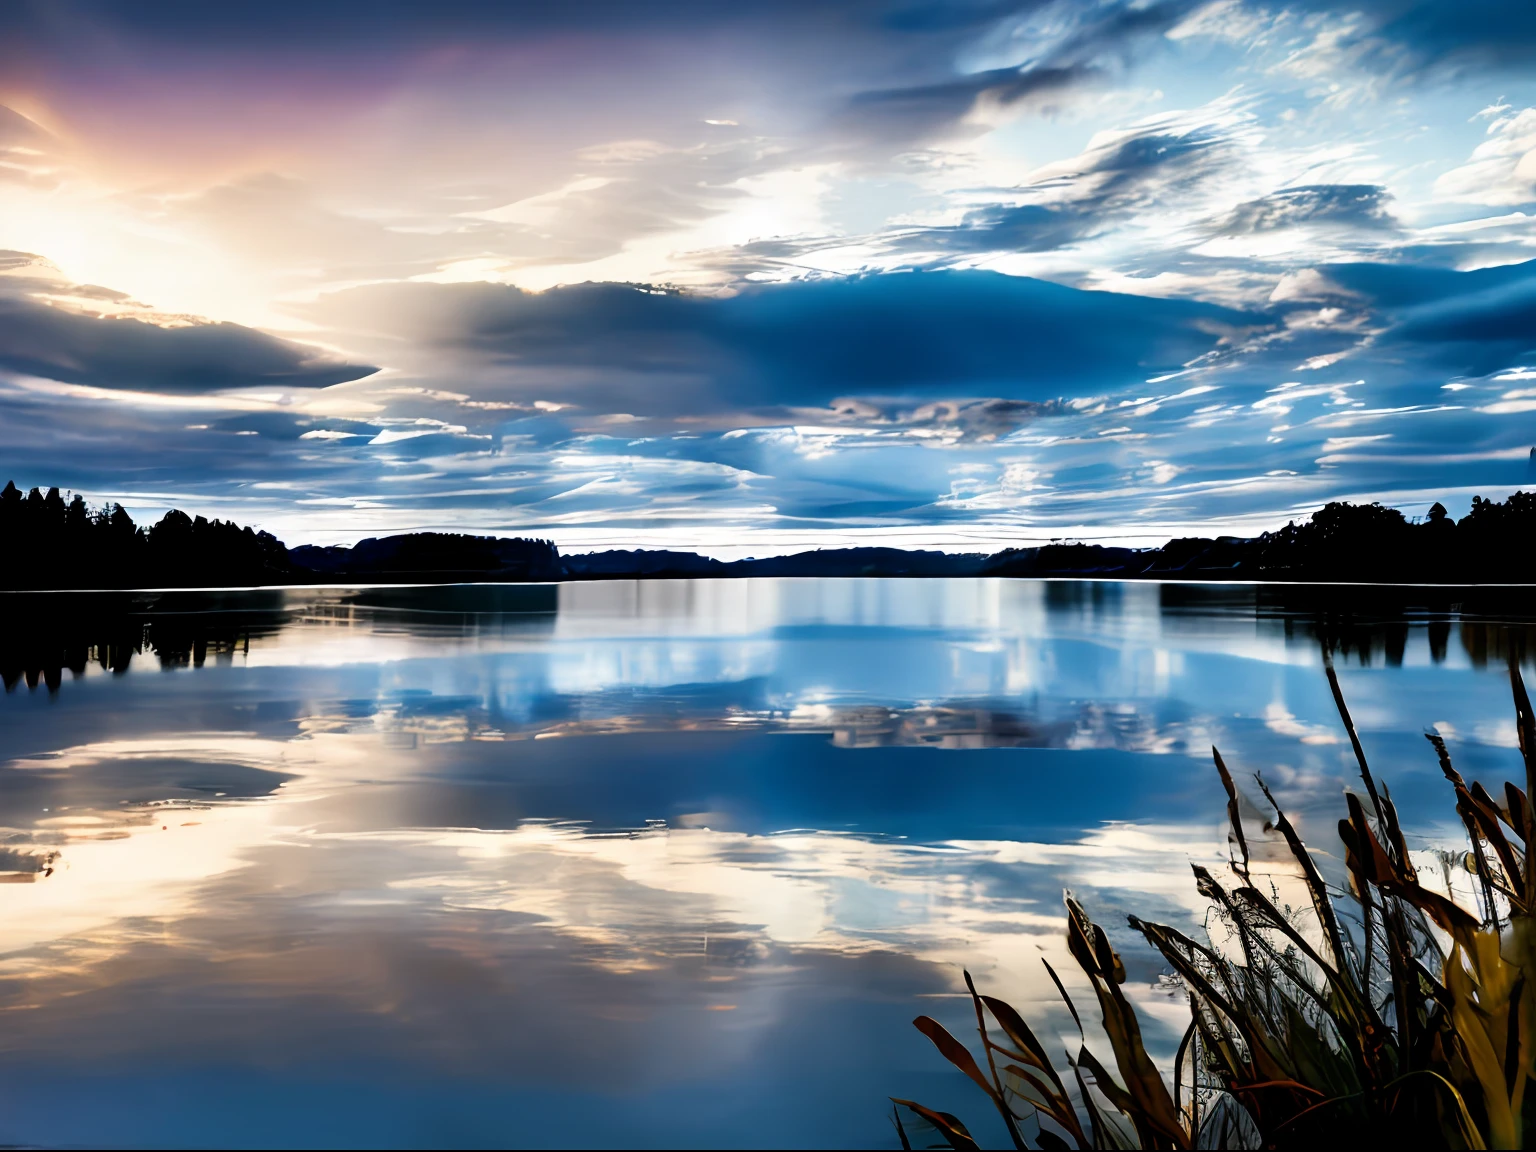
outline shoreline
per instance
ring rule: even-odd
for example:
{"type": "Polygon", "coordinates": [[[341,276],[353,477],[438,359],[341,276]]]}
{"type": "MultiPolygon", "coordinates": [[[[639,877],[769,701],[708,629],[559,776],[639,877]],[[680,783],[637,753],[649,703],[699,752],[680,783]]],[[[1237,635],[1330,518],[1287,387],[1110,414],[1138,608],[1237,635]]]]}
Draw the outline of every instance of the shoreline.
{"type": "Polygon", "coordinates": [[[1014,575],[986,573],[952,575],[899,573],[759,574],[664,574],[576,575],[544,580],[463,580],[310,582],[237,585],[195,585],[77,588],[0,588],[0,597],[46,595],[139,595],[188,593],[302,591],[350,591],[476,587],[491,588],[516,587],[526,588],[605,583],[643,583],[770,580],[779,581],[939,581],[984,580],[1026,583],[1080,583],[1211,587],[1358,588],[1415,589],[1445,591],[1536,590],[1536,582],[1449,582],[1409,581],[1180,577],[1176,575],[1138,576],[1086,574],[1014,575]]]}

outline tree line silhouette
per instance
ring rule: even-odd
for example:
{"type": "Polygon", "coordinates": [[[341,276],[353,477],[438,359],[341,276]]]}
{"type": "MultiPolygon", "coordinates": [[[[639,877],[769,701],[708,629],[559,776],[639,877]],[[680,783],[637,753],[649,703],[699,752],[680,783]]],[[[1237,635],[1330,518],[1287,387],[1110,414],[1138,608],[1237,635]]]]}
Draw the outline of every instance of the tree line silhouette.
{"type": "Polygon", "coordinates": [[[1057,544],[1035,549],[1011,549],[987,559],[980,574],[1019,576],[1089,575],[1120,578],[1284,580],[1288,581],[1459,584],[1536,582],[1536,494],[1521,491],[1500,502],[1474,496],[1469,514],[1457,522],[1438,501],[1422,521],[1411,520],[1399,510],[1374,503],[1329,502],[1305,521],[1254,537],[1184,538],[1171,540],[1161,548],[1136,550],[1084,544],[1057,544]]]}
{"type": "Polygon", "coordinates": [[[78,493],[66,500],[59,488],[32,489],[25,497],[11,480],[0,494],[0,544],[10,561],[0,569],[0,588],[42,590],[258,586],[333,582],[420,583],[553,581],[563,577],[558,550],[549,541],[484,537],[445,533],[417,533],[363,540],[349,548],[302,546],[291,551],[271,533],[172,509],[150,527],[138,526],[121,504],[109,503],[92,509],[78,493]]]}
{"type": "Polygon", "coordinates": [[[1422,522],[1409,521],[1400,511],[1374,503],[1362,506],[1333,501],[1302,524],[1293,523],[1261,538],[1257,561],[1267,577],[1313,580],[1414,581],[1437,583],[1465,581],[1523,583],[1533,579],[1533,545],[1536,541],[1536,494],[1519,491],[1501,503],[1474,496],[1469,513],[1457,522],[1438,501],[1422,522]]]}
{"type": "Polygon", "coordinates": [[[59,489],[21,491],[10,481],[0,493],[0,587],[11,589],[101,589],[252,586],[317,583],[458,583],[701,576],[1090,576],[1172,580],[1213,579],[1452,584],[1536,582],[1536,493],[1517,492],[1503,502],[1474,497],[1469,514],[1457,522],[1437,502],[1421,522],[1380,504],[1328,503],[1306,520],[1254,538],[1181,538],[1153,550],[1067,543],[969,556],[886,548],[837,549],[723,563],[688,552],[620,551],[562,558],[551,542],[426,532],[367,539],[349,547],[287,547],[270,533],[172,509],[150,527],[139,526],[119,503],[92,508],[78,493],[67,500],[59,489]]]}
{"type": "Polygon", "coordinates": [[[78,493],[66,502],[57,486],[44,493],[35,487],[24,497],[12,481],[0,493],[0,535],[7,557],[2,579],[5,587],[39,589],[114,589],[144,587],[257,585],[289,582],[291,571],[285,546],[272,534],[171,509],[152,527],[139,527],[121,504],[108,504],[92,509],[78,493]]]}

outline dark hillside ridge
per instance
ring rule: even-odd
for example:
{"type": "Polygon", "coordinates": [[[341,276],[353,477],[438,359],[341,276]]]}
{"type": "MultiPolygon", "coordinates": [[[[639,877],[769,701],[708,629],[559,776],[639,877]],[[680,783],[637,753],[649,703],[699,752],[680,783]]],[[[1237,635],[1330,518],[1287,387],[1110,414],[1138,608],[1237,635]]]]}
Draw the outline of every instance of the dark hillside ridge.
{"type": "Polygon", "coordinates": [[[793,576],[955,577],[961,576],[1076,577],[1166,580],[1233,580],[1455,585],[1536,583],[1536,493],[1518,492],[1502,503],[1474,497],[1470,514],[1455,522],[1438,503],[1421,523],[1378,504],[1330,503],[1303,522],[1252,538],[1181,538],[1149,550],[1063,542],[984,555],[874,547],[821,550],[727,563],[682,550],[618,550],[562,557],[551,541],[424,532],[363,540],[351,547],[286,547],[271,534],[173,510],[150,528],[138,527],[118,504],[92,509],[77,495],[67,502],[57,488],[22,495],[12,482],[0,494],[0,588],[31,589],[271,586],[282,584],[429,584],[614,579],[793,576]]]}
{"type": "Polygon", "coordinates": [[[350,548],[302,546],[287,551],[289,563],[301,583],[305,573],[328,582],[415,583],[514,582],[554,581],[563,577],[558,549],[548,541],[431,533],[420,533],[380,538],[367,538],[350,548]]]}

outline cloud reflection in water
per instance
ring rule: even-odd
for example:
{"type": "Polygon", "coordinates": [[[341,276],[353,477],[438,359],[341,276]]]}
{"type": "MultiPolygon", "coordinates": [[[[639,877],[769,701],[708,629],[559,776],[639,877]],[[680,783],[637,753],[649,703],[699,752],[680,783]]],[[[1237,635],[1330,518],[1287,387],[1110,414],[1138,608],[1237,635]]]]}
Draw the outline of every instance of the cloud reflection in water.
{"type": "MultiPolygon", "coordinates": [[[[89,660],[54,692],[17,683],[0,702],[0,794],[15,882],[0,887],[0,1007],[6,1021],[0,1138],[44,1142],[187,1142],[227,1135],[233,1117],[253,1142],[422,1143],[455,1131],[462,1142],[875,1142],[886,1139],[880,1100],[894,1091],[958,1107],[967,1099],[906,1028],[917,1010],[964,1024],[955,978],[962,964],[1058,1030],[1067,1026],[1039,976],[1042,955],[1063,969],[1059,892],[1069,885],[1112,927],[1127,909],[1192,926],[1201,914],[1186,864],[1223,853],[1222,809],[1204,756],[1217,741],[1233,763],[1264,770],[1304,825],[1325,830],[1348,774],[1308,617],[1170,598],[1154,586],[1066,588],[1014,582],[784,582],[559,588],[556,603],[496,614],[473,602],[306,592],[174,619],[119,605],[113,620],[139,627],[140,651],[120,674],[89,660]],[[147,660],[160,650],[196,651],[198,634],[227,660],[147,660]],[[118,1104],[109,1114],[77,1106],[87,1091],[118,1104]]],[[[1457,725],[1460,759],[1475,775],[1507,771],[1502,685],[1478,669],[1477,650],[1519,641],[1470,619],[1438,661],[1430,618],[1412,614],[1360,627],[1344,684],[1407,817],[1432,833],[1438,773],[1414,732],[1428,715],[1457,725]]],[[[1179,1005],[1158,989],[1153,960],[1119,927],[1136,997],[1172,1038],[1179,1005]]]]}

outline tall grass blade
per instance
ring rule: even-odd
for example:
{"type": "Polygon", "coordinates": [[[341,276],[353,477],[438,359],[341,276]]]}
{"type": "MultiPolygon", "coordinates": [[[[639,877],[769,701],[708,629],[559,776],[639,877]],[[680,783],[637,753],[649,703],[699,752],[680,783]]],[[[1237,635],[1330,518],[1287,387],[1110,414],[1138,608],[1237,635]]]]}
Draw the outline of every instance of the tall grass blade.
{"type": "MultiPolygon", "coordinates": [[[[1337,824],[1351,888],[1330,890],[1308,849],[1262,779],[1257,780],[1316,920],[1316,933],[1256,883],[1235,780],[1218,750],[1212,749],[1237,850],[1230,869],[1241,883],[1229,889],[1207,868],[1194,866],[1195,884],[1236,946],[1225,950],[1198,942],[1169,926],[1128,918],[1184,983],[1192,1015],[1176,1056],[1172,1094],[1146,1050],[1137,1015],[1125,993],[1126,967],[1080,902],[1066,895],[1068,948],[1096,995],[1118,1078],[1083,1042],[1068,1060],[1074,1093],[1033,1030],[1007,1001],[980,994],[966,973],[990,1079],[975,1058],[935,1021],[920,1016],[917,1026],[1000,1107],[1017,1147],[1028,1146],[1017,1121],[1051,1122],[1028,1136],[1036,1146],[1088,1148],[1295,1148],[1347,1143],[1466,1148],[1519,1147],[1536,1131],[1536,932],[1531,791],[1536,778],[1536,720],[1517,664],[1509,667],[1527,786],[1505,783],[1502,805],[1485,788],[1460,777],[1440,736],[1428,734],[1471,846],[1463,860],[1482,900],[1477,913],[1424,882],[1415,866],[1389,790],[1377,787],[1330,659],[1324,659],[1327,678],[1357,760],[1370,805],[1347,793],[1347,817],[1337,824]],[[992,1040],[988,1017],[1007,1044],[992,1040]],[[1011,1061],[998,1073],[996,1055],[1011,1061]]],[[[954,1147],[975,1147],[967,1132],[944,1114],[913,1111],[954,1147]]],[[[1058,973],[1045,964],[1082,1037],[1083,1022],[1058,973]]]]}

